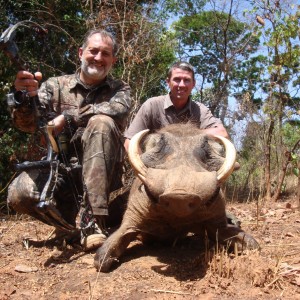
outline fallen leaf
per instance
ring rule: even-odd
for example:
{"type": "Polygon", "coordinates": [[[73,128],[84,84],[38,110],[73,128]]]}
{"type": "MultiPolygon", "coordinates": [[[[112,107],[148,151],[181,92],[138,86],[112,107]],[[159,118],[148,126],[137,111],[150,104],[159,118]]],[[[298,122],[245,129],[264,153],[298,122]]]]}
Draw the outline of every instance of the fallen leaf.
{"type": "Polygon", "coordinates": [[[38,268],[36,267],[31,267],[24,265],[18,265],[15,267],[15,271],[23,273],[27,273],[34,272],[38,271],[38,268]]]}
{"type": "Polygon", "coordinates": [[[290,233],[292,232],[287,232],[285,235],[285,236],[290,237],[294,237],[294,234],[290,233]]]}

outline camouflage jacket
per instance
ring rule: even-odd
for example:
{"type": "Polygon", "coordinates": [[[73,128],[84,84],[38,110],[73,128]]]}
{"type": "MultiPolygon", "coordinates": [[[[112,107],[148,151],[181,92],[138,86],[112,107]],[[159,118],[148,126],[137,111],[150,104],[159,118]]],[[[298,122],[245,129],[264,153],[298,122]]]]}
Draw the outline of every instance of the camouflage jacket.
{"type": "MultiPolygon", "coordinates": [[[[46,117],[47,120],[50,120],[61,114],[67,115],[75,130],[79,127],[85,127],[90,117],[99,114],[104,114],[113,118],[121,131],[123,132],[127,124],[127,119],[131,106],[130,89],[129,85],[120,80],[116,80],[109,76],[104,82],[96,86],[87,86],[82,83],[77,72],[76,74],[57,77],[53,77],[42,83],[38,93],[39,103],[38,107],[39,113],[46,117]]],[[[36,114],[32,106],[21,106],[12,109],[12,117],[14,125],[19,129],[25,132],[35,132],[37,125],[36,114]]]]}

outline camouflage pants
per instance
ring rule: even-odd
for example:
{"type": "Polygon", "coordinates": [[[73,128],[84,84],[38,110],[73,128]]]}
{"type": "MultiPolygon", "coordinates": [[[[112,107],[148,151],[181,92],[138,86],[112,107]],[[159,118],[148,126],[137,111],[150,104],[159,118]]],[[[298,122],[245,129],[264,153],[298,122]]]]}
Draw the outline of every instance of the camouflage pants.
{"type": "MultiPolygon", "coordinates": [[[[32,170],[24,171],[9,185],[7,201],[9,206],[13,208],[16,212],[29,215],[43,222],[44,223],[58,227],[54,219],[50,217],[50,219],[45,216],[45,209],[39,208],[41,194],[49,177],[49,170],[41,170],[36,169],[32,170]]],[[[57,215],[69,224],[75,227],[76,225],[75,220],[79,210],[78,194],[82,193],[82,183],[80,171],[74,170],[75,171],[72,175],[72,181],[70,175],[62,174],[61,173],[57,174],[56,185],[53,194],[52,200],[48,199],[49,207],[53,207],[57,215]],[[76,192],[74,189],[74,182],[76,185],[76,192]]]]}
{"type": "Polygon", "coordinates": [[[82,138],[83,160],[82,158],[83,178],[84,184],[86,189],[84,198],[90,203],[94,215],[108,215],[108,204],[109,194],[115,182],[121,174],[116,174],[116,166],[122,161],[121,152],[121,134],[113,119],[104,115],[96,115],[90,119],[84,131],[82,138]]]}
{"type": "MultiPolygon", "coordinates": [[[[78,136],[81,141],[82,145],[81,153],[82,174],[81,169],[73,169],[71,174],[58,174],[57,181],[53,195],[53,203],[61,217],[68,223],[75,227],[75,220],[80,208],[79,199],[83,193],[83,181],[85,185],[85,199],[90,202],[94,214],[108,215],[108,198],[111,191],[120,187],[120,179],[122,175],[120,169],[122,159],[121,152],[122,147],[120,138],[121,134],[113,120],[109,117],[102,115],[98,115],[91,118],[88,123],[87,127],[83,129],[83,134],[78,136]]],[[[11,184],[8,191],[8,203],[16,212],[27,214],[49,225],[56,225],[50,223],[38,207],[43,189],[49,177],[49,170],[31,170],[22,172],[11,184]]]]}

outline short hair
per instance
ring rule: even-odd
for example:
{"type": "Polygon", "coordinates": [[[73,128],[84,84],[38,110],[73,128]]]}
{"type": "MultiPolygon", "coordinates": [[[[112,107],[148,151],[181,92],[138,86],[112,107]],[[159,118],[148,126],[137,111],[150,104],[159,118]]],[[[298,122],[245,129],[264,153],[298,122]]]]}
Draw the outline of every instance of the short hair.
{"type": "Polygon", "coordinates": [[[110,38],[112,42],[113,50],[113,56],[116,56],[118,52],[118,46],[115,38],[112,33],[109,32],[103,29],[90,29],[85,35],[83,41],[82,47],[84,50],[87,46],[89,38],[95,34],[100,34],[102,38],[110,38]]]}
{"type": "Polygon", "coordinates": [[[192,65],[186,62],[182,61],[178,61],[171,65],[171,66],[168,71],[167,78],[170,79],[172,75],[172,71],[175,69],[179,69],[191,72],[192,74],[193,79],[195,82],[195,73],[194,69],[192,65]]]}

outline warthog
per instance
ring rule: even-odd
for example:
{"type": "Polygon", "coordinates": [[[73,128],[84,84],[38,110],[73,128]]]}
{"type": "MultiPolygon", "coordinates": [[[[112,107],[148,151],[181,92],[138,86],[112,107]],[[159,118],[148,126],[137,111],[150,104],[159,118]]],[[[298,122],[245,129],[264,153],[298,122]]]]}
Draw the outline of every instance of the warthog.
{"type": "Polygon", "coordinates": [[[254,238],[244,232],[241,228],[227,223],[224,199],[220,186],[233,171],[236,157],[236,152],[232,143],[225,138],[218,136],[209,136],[190,124],[177,124],[168,126],[155,133],[149,135],[142,141],[148,130],[138,133],[131,140],[128,153],[130,162],[137,176],[131,189],[127,207],[121,225],[105,242],[96,252],[94,264],[97,269],[103,272],[109,271],[113,262],[119,258],[133,239],[138,235],[147,240],[155,238],[162,240],[171,240],[190,233],[194,233],[203,236],[207,235],[211,240],[216,240],[216,235],[219,243],[237,243],[240,248],[247,248],[254,249],[260,247],[254,238]],[[220,143],[224,145],[225,157],[220,156],[222,148],[220,143]]]}

